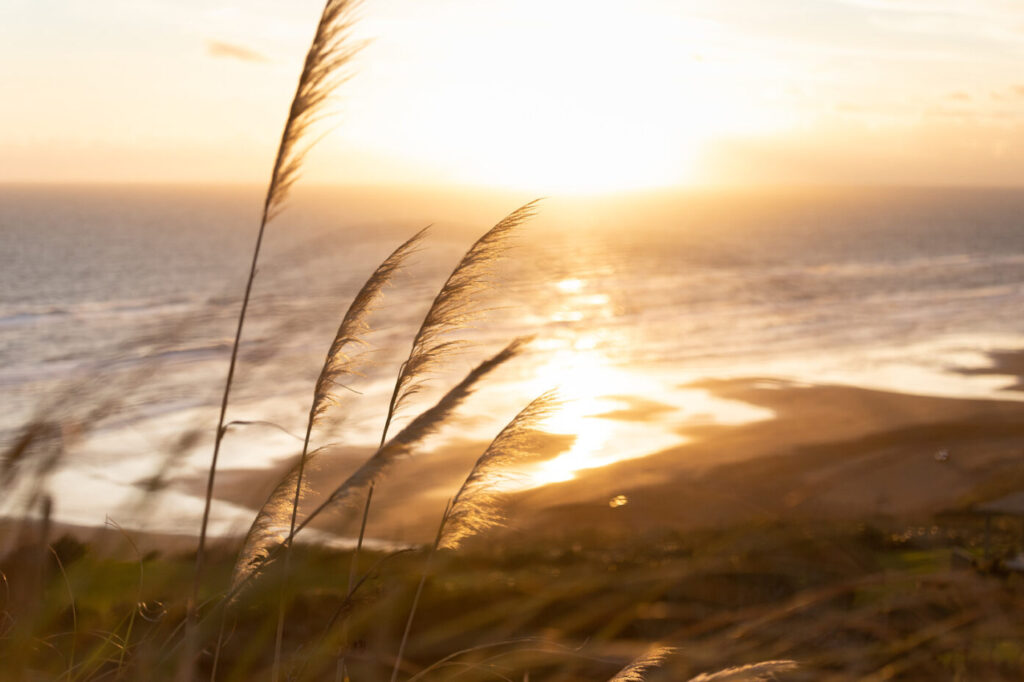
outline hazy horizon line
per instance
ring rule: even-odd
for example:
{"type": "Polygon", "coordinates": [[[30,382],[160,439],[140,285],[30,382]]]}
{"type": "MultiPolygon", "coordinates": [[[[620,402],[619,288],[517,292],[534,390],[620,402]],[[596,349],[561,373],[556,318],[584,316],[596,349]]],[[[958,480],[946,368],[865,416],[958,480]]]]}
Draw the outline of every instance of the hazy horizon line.
{"type": "MultiPolygon", "coordinates": [[[[1024,183],[984,183],[978,182],[922,183],[909,181],[904,183],[888,182],[865,183],[857,182],[699,183],[664,185],[641,188],[632,187],[619,190],[557,190],[523,187],[507,187],[479,184],[454,183],[374,182],[359,183],[339,182],[309,182],[295,188],[295,192],[330,190],[399,191],[422,192],[471,192],[480,194],[513,195],[529,194],[535,196],[572,198],[656,195],[676,193],[750,191],[836,191],[883,190],[1024,190],[1024,183]]],[[[233,189],[264,190],[266,182],[247,181],[132,180],[0,180],[0,188],[109,188],[142,189],[146,188],[233,189]]]]}

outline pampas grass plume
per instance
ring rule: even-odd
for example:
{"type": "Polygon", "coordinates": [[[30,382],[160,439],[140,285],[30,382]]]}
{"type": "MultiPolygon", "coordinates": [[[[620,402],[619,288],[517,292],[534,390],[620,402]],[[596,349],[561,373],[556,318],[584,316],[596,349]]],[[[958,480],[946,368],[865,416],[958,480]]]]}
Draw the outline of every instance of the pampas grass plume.
{"type": "Polygon", "coordinates": [[[480,457],[454,497],[438,544],[439,548],[455,549],[465,539],[482,531],[501,524],[504,520],[498,506],[502,484],[510,481],[515,476],[509,469],[531,454],[532,435],[542,420],[549,415],[558,403],[555,393],[551,391],[537,398],[524,408],[504,428],[480,457]]]}
{"type": "Polygon", "coordinates": [[[666,657],[674,653],[675,649],[670,647],[653,646],[640,656],[636,658],[609,680],[609,682],[643,682],[645,673],[650,669],[661,665],[666,657]]]}
{"type": "Polygon", "coordinates": [[[795,670],[799,665],[793,660],[771,660],[729,668],[713,673],[703,673],[693,678],[688,682],[738,682],[745,681],[750,682],[773,679],[775,674],[795,670]]]}
{"type": "Polygon", "coordinates": [[[363,337],[369,330],[368,318],[387,284],[422,239],[426,230],[422,230],[394,250],[375,270],[353,299],[337,330],[314,388],[302,453],[296,462],[278,483],[258,512],[247,534],[233,572],[232,591],[268,561],[270,549],[281,543],[284,537],[290,537],[294,531],[299,502],[306,487],[304,477],[306,466],[323,448],[308,453],[311,429],[335,401],[334,388],[342,377],[356,374],[355,360],[348,350],[349,346],[365,344],[363,337]],[[279,531],[281,527],[288,527],[287,535],[279,531]]]}
{"type": "Polygon", "coordinates": [[[477,366],[458,384],[449,391],[433,406],[418,416],[383,446],[330,495],[325,505],[354,507],[356,500],[400,458],[410,455],[417,444],[437,431],[472,392],[480,380],[506,362],[521,353],[529,339],[519,337],[497,354],[477,366]]]}
{"type": "Polygon", "coordinates": [[[449,339],[448,335],[474,318],[480,312],[475,307],[475,295],[485,288],[492,268],[508,246],[513,231],[533,215],[539,200],[535,200],[510,213],[475,242],[465,254],[437,294],[414,337],[410,354],[399,370],[382,433],[382,445],[386,439],[390,423],[410,397],[418,393],[426,379],[450,353],[460,346],[459,342],[449,339]]]}

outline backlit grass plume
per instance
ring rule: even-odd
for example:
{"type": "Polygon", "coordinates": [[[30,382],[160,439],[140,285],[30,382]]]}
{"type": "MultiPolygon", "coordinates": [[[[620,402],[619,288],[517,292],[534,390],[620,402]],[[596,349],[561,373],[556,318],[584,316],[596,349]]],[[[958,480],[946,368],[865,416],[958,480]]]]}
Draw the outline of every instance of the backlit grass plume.
{"type": "Polygon", "coordinates": [[[668,656],[675,652],[675,648],[656,646],[649,649],[631,662],[608,681],[611,682],[643,682],[645,673],[650,669],[660,666],[668,656]]]}
{"type": "Polygon", "coordinates": [[[520,338],[513,341],[500,352],[477,366],[458,384],[450,390],[433,406],[419,415],[383,446],[346,480],[331,493],[321,506],[308,516],[298,530],[327,508],[357,508],[357,502],[373,483],[377,481],[396,461],[411,454],[417,444],[437,431],[472,392],[480,380],[506,362],[521,353],[529,338],[520,338]]]}
{"type": "Polygon", "coordinates": [[[382,432],[381,444],[384,444],[392,420],[408,399],[419,391],[427,377],[434,371],[447,355],[461,344],[447,337],[450,333],[464,325],[479,313],[476,294],[480,292],[486,283],[492,267],[507,248],[512,231],[532,216],[539,199],[521,207],[504,218],[475,242],[452,272],[434,299],[413,340],[409,356],[399,369],[382,432]]]}
{"type": "Polygon", "coordinates": [[[492,371],[520,353],[528,340],[520,338],[514,341],[496,355],[483,362],[475,368],[432,407],[421,414],[371,457],[286,535],[281,532],[291,507],[288,493],[294,491],[297,481],[297,464],[281,479],[253,522],[233,570],[233,579],[228,598],[234,598],[247,582],[253,578],[302,530],[314,519],[329,508],[355,506],[355,501],[398,460],[411,454],[417,444],[438,430],[475,388],[476,384],[492,371]]]}
{"type": "Polygon", "coordinates": [[[758,682],[764,680],[774,679],[776,673],[788,672],[797,669],[798,665],[794,660],[772,660],[729,668],[713,673],[703,673],[693,678],[688,682],[758,682]]]}
{"type": "Polygon", "coordinates": [[[349,347],[364,344],[363,337],[369,329],[367,320],[387,284],[423,237],[425,230],[421,230],[391,253],[366,281],[352,301],[337,330],[315,385],[302,452],[294,465],[278,483],[258,513],[245,539],[234,573],[232,588],[249,572],[255,570],[265,562],[270,548],[280,543],[294,531],[299,503],[303,493],[305,466],[319,451],[308,451],[313,426],[335,400],[334,388],[343,377],[355,374],[357,370],[355,361],[348,351],[349,347]],[[280,530],[288,524],[287,534],[280,530]]]}
{"type": "Polygon", "coordinates": [[[385,287],[426,233],[423,229],[398,247],[379,265],[354,298],[340,324],[329,349],[323,366],[314,386],[313,398],[309,413],[302,454],[299,460],[294,489],[295,493],[291,511],[289,537],[294,531],[301,494],[306,456],[313,427],[319,419],[336,400],[334,390],[339,384],[342,377],[355,375],[358,371],[353,357],[348,351],[351,346],[364,344],[363,335],[369,331],[368,318],[385,287]]]}
{"type": "Polygon", "coordinates": [[[534,400],[516,415],[491,443],[480,457],[454,497],[440,537],[439,548],[455,549],[464,539],[502,523],[504,518],[497,504],[502,496],[501,484],[514,478],[511,468],[525,458],[535,453],[531,447],[535,442],[534,436],[539,424],[557,405],[557,400],[554,392],[548,392],[534,400]]]}
{"type": "Polygon", "coordinates": [[[305,60],[284,126],[272,169],[239,315],[221,402],[207,482],[189,610],[192,622],[203,569],[205,544],[220,446],[224,435],[224,425],[245,319],[266,225],[279,213],[290,190],[299,175],[299,171],[313,141],[306,142],[311,128],[320,117],[335,88],[346,78],[345,67],[359,48],[350,41],[354,3],[350,0],[327,0],[305,60]]]}
{"type": "MultiPolygon", "coordinates": [[[[449,334],[464,325],[479,313],[474,295],[485,287],[492,267],[508,246],[512,231],[533,215],[539,200],[534,200],[509,214],[478,239],[463,256],[435,297],[413,339],[409,355],[399,368],[382,429],[380,447],[384,448],[393,418],[409,398],[418,392],[427,378],[449,354],[459,346],[459,342],[448,338],[449,334]]],[[[365,532],[361,529],[351,561],[350,582],[351,587],[365,532]]],[[[363,528],[369,512],[373,483],[367,485],[366,503],[363,513],[363,528]]]]}
{"type": "Polygon", "coordinates": [[[342,377],[356,373],[355,361],[348,351],[350,346],[364,344],[363,337],[369,329],[368,318],[385,287],[425,235],[425,228],[402,244],[387,257],[364,284],[351,303],[337,330],[314,388],[302,453],[296,462],[278,483],[258,512],[246,536],[233,572],[231,592],[267,562],[270,549],[280,544],[294,532],[298,508],[304,489],[305,466],[319,451],[308,452],[312,428],[318,420],[335,401],[334,388],[342,377]],[[286,523],[290,524],[286,534],[283,529],[286,523]]]}
{"type": "Polygon", "coordinates": [[[342,377],[356,373],[355,362],[347,350],[352,346],[364,344],[363,337],[369,330],[368,318],[385,287],[421,241],[428,229],[424,228],[397,248],[381,264],[364,284],[352,302],[340,324],[326,357],[325,363],[315,383],[313,403],[310,410],[309,423],[314,424],[335,401],[334,389],[342,377]]]}
{"type": "MultiPolygon", "coordinates": [[[[254,544],[242,553],[250,555],[244,566],[260,565],[266,561],[268,541],[277,542],[279,537],[266,531],[284,518],[290,518],[287,538],[291,538],[294,532],[303,490],[304,476],[308,450],[313,427],[336,400],[334,391],[343,377],[355,375],[357,371],[356,362],[348,350],[351,346],[364,344],[363,335],[369,331],[368,318],[385,287],[425,234],[425,228],[396,248],[375,270],[357,293],[344,315],[330,346],[323,366],[314,386],[302,451],[293,472],[289,472],[261,508],[246,540],[246,546],[251,539],[254,544]],[[290,509],[284,503],[290,495],[290,509]],[[252,534],[258,526],[264,528],[252,534]]],[[[289,539],[286,546],[286,577],[290,560],[291,544],[289,539]]],[[[282,612],[279,619],[278,648],[280,647],[284,603],[282,599],[282,612]]],[[[277,667],[278,651],[275,657],[275,671],[277,667]]]]}
{"type": "MultiPolygon", "coordinates": [[[[245,537],[233,570],[229,594],[234,598],[238,595],[239,589],[258,573],[267,564],[271,551],[283,543],[288,534],[287,524],[292,509],[293,495],[297,485],[301,485],[304,492],[307,486],[299,483],[299,471],[300,457],[296,459],[274,488],[258,512],[245,537]]],[[[317,450],[307,454],[305,458],[307,467],[321,450],[317,450]]]]}
{"type": "Polygon", "coordinates": [[[311,128],[321,117],[325,106],[335,89],[347,76],[345,68],[360,47],[349,43],[353,9],[357,3],[353,0],[327,0],[312,42],[308,51],[277,152],[265,201],[264,222],[271,220],[280,210],[292,186],[297,179],[303,162],[314,141],[306,141],[311,128]]]}
{"type": "Polygon", "coordinates": [[[550,413],[556,403],[554,392],[548,392],[531,402],[500,432],[477,461],[464,482],[445,510],[415,593],[392,671],[391,682],[396,682],[405,649],[434,554],[441,548],[456,548],[462,540],[480,531],[500,524],[502,518],[496,504],[500,495],[499,484],[510,477],[509,468],[525,455],[530,454],[531,434],[535,432],[539,422],[550,413]]]}

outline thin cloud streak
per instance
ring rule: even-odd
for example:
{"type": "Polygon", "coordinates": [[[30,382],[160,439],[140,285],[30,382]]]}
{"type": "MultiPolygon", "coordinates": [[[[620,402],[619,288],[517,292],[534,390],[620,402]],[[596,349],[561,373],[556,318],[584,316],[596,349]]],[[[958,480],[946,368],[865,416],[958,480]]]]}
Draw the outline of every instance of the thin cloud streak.
{"type": "Polygon", "coordinates": [[[208,55],[217,58],[227,58],[256,63],[263,63],[270,62],[268,58],[260,53],[243,46],[216,40],[207,40],[206,46],[208,55]]]}

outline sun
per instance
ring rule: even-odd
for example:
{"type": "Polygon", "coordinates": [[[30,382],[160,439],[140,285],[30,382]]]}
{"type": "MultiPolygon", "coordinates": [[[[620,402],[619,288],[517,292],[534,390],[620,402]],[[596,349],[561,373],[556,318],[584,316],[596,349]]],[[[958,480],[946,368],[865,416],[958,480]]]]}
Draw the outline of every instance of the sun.
{"type": "MultiPolygon", "coordinates": [[[[400,17],[379,18],[364,60],[370,70],[353,81],[342,134],[359,140],[359,149],[385,153],[397,178],[422,173],[418,181],[535,191],[544,194],[579,194],[688,185],[701,181],[701,161],[710,145],[724,136],[772,127],[766,108],[750,106],[750,88],[735,78],[736,65],[724,51],[720,25],[663,7],[630,9],[565,0],[538,2],[525,0],[495,14],[488,3],[439,10],[442,16],[433,18],[439,32],[424,42],[416,23],[400,17]],[[410,60],[410,44],[417,45],[417,59],[410,60]]],[[[744,77],[755,77],[757,65],[744,65],[744,77]]]]}

